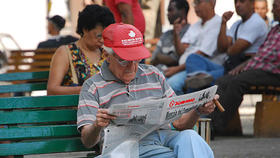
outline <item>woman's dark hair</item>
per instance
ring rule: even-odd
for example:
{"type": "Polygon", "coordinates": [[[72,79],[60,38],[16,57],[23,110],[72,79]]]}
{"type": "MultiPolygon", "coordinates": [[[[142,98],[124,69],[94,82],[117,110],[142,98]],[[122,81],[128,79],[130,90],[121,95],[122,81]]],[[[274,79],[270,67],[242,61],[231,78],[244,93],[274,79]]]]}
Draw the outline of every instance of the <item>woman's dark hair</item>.
{"type": "Polygon", "coordinates": [[[100,25],[104,27],[104,28],[113,23],[115,23],[114,17],[111,11],[106,7],[105,7],[98,5],[88,5],[80,12],[79,12],[77,28],[76,32],[81,36],[83,36],[83,29],[89,30],[93,29],[98,25],[100,25]]]}
{"type": "Polygon", "coordinates": [[[188,0],[170,0],[170,2],[175,2],[176,4],[176,8],[179,10],[184,9],[187,16],[189,9],[189,5],[187,1],[188,0]]]}

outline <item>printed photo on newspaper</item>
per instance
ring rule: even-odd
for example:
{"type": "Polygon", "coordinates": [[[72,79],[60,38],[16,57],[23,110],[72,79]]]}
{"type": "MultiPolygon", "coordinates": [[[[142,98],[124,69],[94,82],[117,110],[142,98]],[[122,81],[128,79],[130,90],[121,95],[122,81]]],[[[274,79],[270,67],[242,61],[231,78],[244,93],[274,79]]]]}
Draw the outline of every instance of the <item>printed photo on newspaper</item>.
{"type": "Polygon", "coordinates": [[[191,93],[174,97],[151,100],[141,100],[120,104],[116,104],[112,105],[109,109],[109,113],[118,117],[104,130],[105,135],[104,138],[104,142],[102,151],[102,155],[110,155],[111,152],[114,152],[114,149],[123,142],[127,141],[132,140],[137,142],[148,134],[155,130],[160,128],[165,125],[179,118],[183,114],[191,110],[203,105],[207,102],[213,100],[215,93],[216,95],[217,86],[213,86],[206,89],[191,93]]]}

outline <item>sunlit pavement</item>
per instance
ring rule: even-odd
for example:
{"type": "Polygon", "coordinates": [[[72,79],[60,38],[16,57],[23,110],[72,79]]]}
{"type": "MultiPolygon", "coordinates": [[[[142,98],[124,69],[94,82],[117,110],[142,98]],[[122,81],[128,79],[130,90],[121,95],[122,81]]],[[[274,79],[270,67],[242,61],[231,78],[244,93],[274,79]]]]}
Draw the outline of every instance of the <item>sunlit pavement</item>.
{"type": "Polygon", "coordinates": [[[261,101],[261,95],[245,95],[242,104],[239,109],[241,120],[243,132],[244,136],[240,137],[215,137],[215,140],[211,141],[210,145],[214,152],[216,158],[280,158],[280,138],[257,138],[253,137],[253,127],[255,111],[255,105],[257,101],[261,101]]]}

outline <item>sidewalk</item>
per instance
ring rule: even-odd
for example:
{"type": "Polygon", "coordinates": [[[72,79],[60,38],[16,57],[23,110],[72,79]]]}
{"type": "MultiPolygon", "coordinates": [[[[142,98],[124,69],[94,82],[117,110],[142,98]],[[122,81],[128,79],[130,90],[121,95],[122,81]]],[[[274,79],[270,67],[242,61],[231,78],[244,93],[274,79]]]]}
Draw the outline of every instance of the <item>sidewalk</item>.
{"type": "Polygon", "coordinates": [[[254,138],[251,136],[244,136],[242,137],[218,137],[213,141],[212,141],[210,145],[214,152],[215,156],[215,158],[279,158],[280,156],[280,138],[254,138]]]}
{"type": "Polygon", "coordinates": [[[239,113],[240,113],[243,132],[244,136],[240,137],[215,137],[215,140],[211,141],[210,145],[214,152],[216,158],[280,158],[280,138],[257,138],[253,137],[253,126],[255,110],[255,103],[261,100],[261,95],[246,95],[242,104],[239,109],[239,113]]]}

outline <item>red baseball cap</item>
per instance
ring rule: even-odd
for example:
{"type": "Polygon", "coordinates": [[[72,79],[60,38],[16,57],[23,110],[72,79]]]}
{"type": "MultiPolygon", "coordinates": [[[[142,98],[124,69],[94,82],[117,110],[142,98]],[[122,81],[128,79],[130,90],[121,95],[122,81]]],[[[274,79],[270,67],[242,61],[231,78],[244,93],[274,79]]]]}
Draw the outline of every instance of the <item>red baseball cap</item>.
{"type": "Polygon", "coordinates": [[[121,23],[114,23],[105,28],[102,34],[104,41],[104,45],[113,49],[113,50],[121,59],[130,61],[143,59],[147,58],[151,56],[151,54],[147,48],[143,45],[143,37],[141,32],[135,27],[133,25],[121,23]]]}

